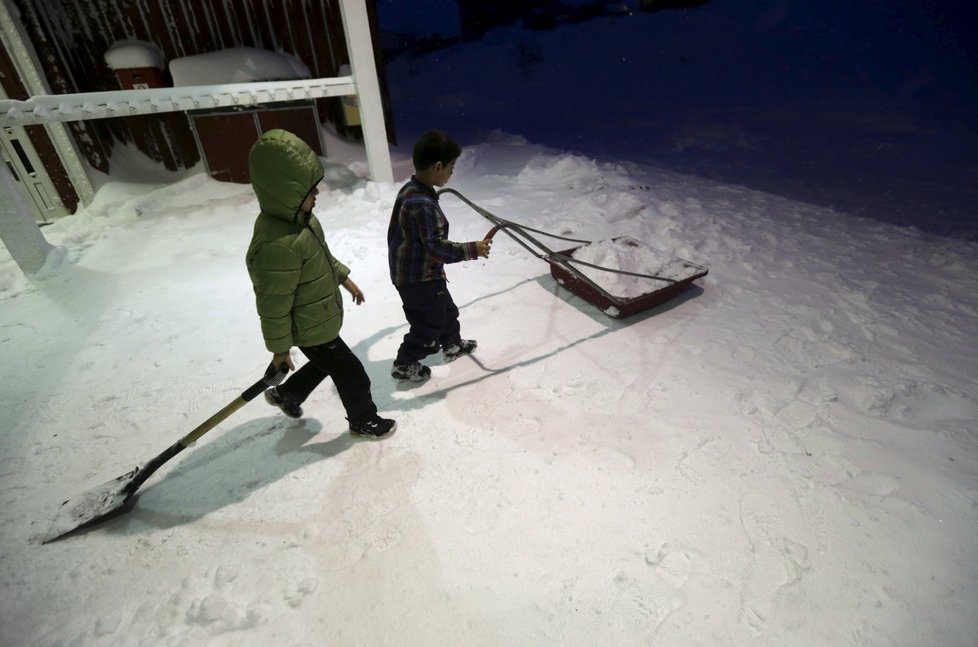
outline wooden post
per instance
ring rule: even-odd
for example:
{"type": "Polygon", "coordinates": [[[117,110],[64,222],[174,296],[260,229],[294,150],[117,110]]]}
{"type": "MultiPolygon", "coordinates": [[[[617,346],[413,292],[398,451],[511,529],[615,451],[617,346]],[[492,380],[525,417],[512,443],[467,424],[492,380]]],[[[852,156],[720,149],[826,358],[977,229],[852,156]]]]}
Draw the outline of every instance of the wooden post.
{"type": "MultiPolygon", "coordinates": [[[[0,35],[30,96],[51,94],[47,86],[40,69],[33,47],[25,37],[19,14],[11,3],[2,2],[0,6],[0,35]],[[15,14],[11,14],[9,9],[14,9],[15,14]]],[[[89,205],[94,197],[94,192],[73,141],[62,123],[53,122],[46,125],[48,134],[77,194],[83,205],[89,205]]]]}
{"type": "Polygon", "coordinates": [[[354,83],[359,104],[367,158],[374,181],[381,182],[393,182],[393,172],[388,144],[379,84],[373,50],[367,11],[363,0],[340,0],[340,6],[354,83]]]}
{"type": "Polygon", "coordinates": [[[16,181],[6,164],[0,163],[0,195],[2,202],[0,209],[0,238],[15,261],[26,275],[34,274],[43,267],[48,254],[54,248],[45,239],[33,217],[31,210],[18,189],[16,181]]]}

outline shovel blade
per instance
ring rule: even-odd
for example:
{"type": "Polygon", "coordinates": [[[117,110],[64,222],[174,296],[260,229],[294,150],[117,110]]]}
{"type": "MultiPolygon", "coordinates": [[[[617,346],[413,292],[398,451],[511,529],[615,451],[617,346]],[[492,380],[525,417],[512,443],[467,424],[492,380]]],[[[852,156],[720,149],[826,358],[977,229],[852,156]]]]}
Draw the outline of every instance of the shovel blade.
{"type": "Polygon", "coordinates": [[[64,502],[56,515],[48,532],[41,543],[47,543],[102,522],[124,513],[131,509],[135,504],[134,490],[130,486],[139,468],[137,468],[121,476],[64,502]]]}

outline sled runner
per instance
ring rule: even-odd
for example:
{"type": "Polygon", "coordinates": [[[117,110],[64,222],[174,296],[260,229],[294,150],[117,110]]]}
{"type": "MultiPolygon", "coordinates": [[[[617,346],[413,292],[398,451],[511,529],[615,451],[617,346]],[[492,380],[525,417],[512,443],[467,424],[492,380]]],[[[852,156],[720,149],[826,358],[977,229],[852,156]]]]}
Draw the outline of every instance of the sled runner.
{"type": "Polygon", "coordinates": [[[693,281],[708,274],[707,267],[682,259],[665,256],[631,237],[621,236],[601,241],[591,241],[567,238],[528,227],[502,218],[475,204],[453,189],[442,188],[437,195],[448,193],[456,196],[494,225],[485,238],[491,238],[499,231],[503,231],[531,253],[549,264],[553,278],[562,286],[611,317],[624,318],[660,304],[672,298],[691,285],[693,281]],[[528,232],[579,244],[563,251],[553,251],[528,232]]]}

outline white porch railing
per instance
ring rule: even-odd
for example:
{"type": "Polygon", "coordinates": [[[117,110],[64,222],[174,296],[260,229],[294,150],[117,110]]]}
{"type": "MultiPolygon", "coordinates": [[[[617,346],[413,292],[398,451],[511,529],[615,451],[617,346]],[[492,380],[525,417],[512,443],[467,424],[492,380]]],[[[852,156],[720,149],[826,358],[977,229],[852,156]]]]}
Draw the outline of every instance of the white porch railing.
{"type": "Polygon", "coordinates": [[[0,100],[0,125],[29,125],[180,111],[186,111],[341,96],[357,94],[352,76],[319,79],[158,88],[55,95],[38,95],[26,100],[0,100]]]}
{"type": "MultiPolygon", "coordinates": [[[[367,12],[364,0],[338,0],[353,74],[349,76],[304,80],[164,88],[56,95],[52,95],[40,73],[37,58],[19,23],[19,14],[11,14],[6,1],[0,2],[0,39],[14,60],[14,65],[32,98],[25,100],[9,100],[0,89],[0,127],[8,127],[44,124],[82,203],[89,204],[94,194],[73,143],[62,123],[68,121],[236,106],[350,95],[356,95],[359,101],[367,160],[372,177],[376,182],[394,182],[367,12]]],[[[18,209],[0,209],[0,237],[8,247],[18,247],[18,253],[12,254],[26,273],[33,273],[39,264],[29,259],[43,258],[49,249],[32,217],[18,209]],[[29,218],[35,237],[18,235],[18,229],[9,222],[15,216],[29,218]]],[[[18,204],[17,200],[6,195],[18,188],[5,179],[0,185],[0,194],[8,206],[18,204]]]]}

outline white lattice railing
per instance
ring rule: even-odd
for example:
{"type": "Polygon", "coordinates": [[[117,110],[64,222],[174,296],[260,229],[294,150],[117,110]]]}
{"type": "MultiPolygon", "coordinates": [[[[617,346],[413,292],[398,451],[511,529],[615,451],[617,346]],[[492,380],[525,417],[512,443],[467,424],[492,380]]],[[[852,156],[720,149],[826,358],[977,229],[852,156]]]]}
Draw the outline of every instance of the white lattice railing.
{"type": "Polygon", "coordinates": [[[26,100],[0,100],[0,126],[15,125],[27,125],[169,112],[198,110],[350,95],[356,94],[356,87],[352,76],[334,78],[161,88],[55,95],[39,95],[26,100]]]}

